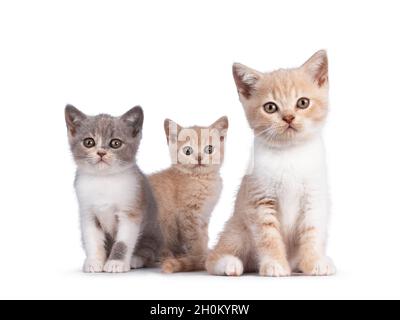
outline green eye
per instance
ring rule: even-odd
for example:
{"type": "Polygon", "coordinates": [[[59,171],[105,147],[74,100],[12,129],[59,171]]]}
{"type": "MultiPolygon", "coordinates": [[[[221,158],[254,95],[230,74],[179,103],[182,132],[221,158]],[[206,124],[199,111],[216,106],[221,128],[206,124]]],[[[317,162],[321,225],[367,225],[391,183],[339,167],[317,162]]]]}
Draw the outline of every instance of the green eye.
{"type": "Polygon", "coordinates": [[[87,138],[83,140],[83,145],[87,148],[93,148],[96,144],[94,139],[92,138],[87,138]]]}
{"type": "Polygon", "coordinates": [[[209,154],[209,155],[213,153],[214,151],[214,147],[211,145],[207,146],[206,145],[204,152],[206,153],[204,154],[209,154]]]}
{"type": "Polygon", "coordinates": [[[183,148],[183,153],[187,156],[189,156],[193,154],[194,152],[193,148],[189,146],[183,148]]]}
{"type": "Polygon", "coordinates": [[[264,109],[267,113],[271,114],[276,112],[278,111],[278,107],[276,103],[272,102],[269,102],[264,105],[264,109]]]}
{"type": "Polygon", "coordinates": [[[122,145],[123,144],[121,140],[117,139],[113,139],[112,141],[111,139],[110,146],[111,148],[115,149],[119,149],[122,145]]]}
{"type": "Polygon", "coordinates": [[[310,105],[310,99],[306,98],[300,98],[297,103],[297,108],[301,109],[305,109],[309,107],[310,105]]]}

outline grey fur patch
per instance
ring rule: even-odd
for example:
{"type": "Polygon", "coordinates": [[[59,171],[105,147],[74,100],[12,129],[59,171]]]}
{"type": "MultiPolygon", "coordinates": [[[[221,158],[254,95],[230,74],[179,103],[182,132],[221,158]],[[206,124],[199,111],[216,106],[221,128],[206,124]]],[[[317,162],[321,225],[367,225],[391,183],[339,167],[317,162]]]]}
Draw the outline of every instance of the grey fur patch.
{"type": "Polygon", "coordinates": [[[116,243],[115,243],[112,249],[109,259],[112,260],[124,260],[127,253],[127,245],[123,242],[118,242],[116,243]]]}
{"type": "Polygon", "coordinates": [[[163,246],[163,240],[160,227],[158,220],[158,207],[153,192],[146,176],[139,171],[140,173],[142,185],[142,196],[145,203],[146,212],[144,215],[143,228],[143,232],[135,248],[135,255],[142,257],[144,260],[146,267],[153,267],[159,260],[161,253],[161,249],[163,246]]]}
{"type": "Polygon", "coordinates": [[[106,256],[109,257],[113,248],[114,244],[114,240],[112,236],[108,233],[105,233],[105,237],[104,246],[106,252],[106,256]]]}
{"type": "Polygon", "coordinates": [[[94,221],[96,226],[99,230],[102,230],[102,227],[100,222],[98,218],[96,217],[94,217],[94,221]]]}

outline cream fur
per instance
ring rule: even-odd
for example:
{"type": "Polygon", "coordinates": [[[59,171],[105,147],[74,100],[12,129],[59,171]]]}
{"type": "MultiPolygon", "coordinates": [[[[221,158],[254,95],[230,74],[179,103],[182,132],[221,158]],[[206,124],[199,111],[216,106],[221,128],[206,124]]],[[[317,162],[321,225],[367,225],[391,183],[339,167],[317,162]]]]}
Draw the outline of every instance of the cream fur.
{"type": "Polygon", "coordinates": [[[243,180],[236,202],[234,215],[227,223],[216,247],[209,255],[206,264],[209,273],[217,275],[240,275],[244,272],[258,271],[260,275],[276,277],[289,276],[293,271],[311,275],[330,275],[336,272],[333,263],[326,255],[327,228],[329,217],[329,203],[324,146],[321,135],[321,131],[328,111],[328,60],[325,52],[321,51],[316,54],[301,67],[296,69],[282,70],[264,74],[239,64],[234,64],[234,75],[240,98],[250,125],[255,134],[254,165],[243,180]],[[305,108],[298,107],[297,102],[304,97],[309,99],[309,106],[305,108]],[[266,112],[264,105],[273,102],[278,108],[273,112],[266,112]],[[286,119],[289,115],[292,120],[289,124],[286,119]]]}
{"type": "Polygon", "coordinates": [[[169,120],[164,123],[171,154],[172,166],[167,169],[149,176],[149,180],[152,187],[158,204],[160,225],[164,240],[164,244],[162,260],[162,268],[165,273],[183,272],[204,270],[206,257],[208,252],[208,227],[211,214],[220,196],[222,189],[222,180],[220,176],[220,171],[224,158],[224,149],[228,125],[228,119],[223,117],[209,127],[197,127],[183,128],[169,120]],[[213,145],[214,149],[211,155],[205,153],[204,148],[209,145],[213,145]],[[190,146],[193,150],[193,154],[185,155],[184,148],[190,146]],[[186,136],[193,137],[189,142],[186,136]],[[173,130],[175,126],[179,130],[173,130]],[[179,139],[179,135],[184,137],[179,139]]]}

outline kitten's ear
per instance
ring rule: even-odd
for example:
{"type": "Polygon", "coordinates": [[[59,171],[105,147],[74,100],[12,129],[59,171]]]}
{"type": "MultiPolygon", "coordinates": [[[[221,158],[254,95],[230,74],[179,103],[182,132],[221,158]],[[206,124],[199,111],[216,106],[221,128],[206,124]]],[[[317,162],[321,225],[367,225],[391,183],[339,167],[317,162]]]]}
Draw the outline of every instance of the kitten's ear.
{"type": "Polygon", "coordinates": [[[321,87],[328,84],[329,80],[328,71],[328,58],[326,50],[321,50],[312,56],[302,67],[312,78],[317,84],[321,87]]]}
{"type": "Polygon", "coordinates": [[[211,126],[212,129],[216,129],[219,131],[221,139],[223,142],[226,137],[229,126],[229,122],[228,117],[224,116],[225,117],[222,117],[213,124],[211,126]]]}
{"type": "Polygon", "coordinates": [[[248,99],[249,99],[255,90],[257,82],[261,79],[263,75],[259,72],[244,65],[236,62],[233,66],[233,75],[239,94],[248,99]]]}
{"type": "Polygon", "coordinates": [[[223,116],[211,125],[211,128],[214,128],[220,130],[220,131],[227,130],[229,126],[229,121],[227,116],[223,116]]]}
{"type": "Polygon", "coordinates": [[[86,115],[73,106],[71,105],[67,105],[65,109],[65,118],[67,126],[69,133],[71,136],[75,136],[76,133],[83,120],[84,120],[88,117],[86,115]]]}
{"type": "Polygon", "coordinates": [[[168,143],[172,142],[176,142],[178,137],[179,132],[182,130],[182,127],[173,121],[169,119],[166,119],[164,122],[164,128],[166,135],[168,143]]]}
{"type": "Polygon", "coordinates": [[[135,137],[141,132],[143,125],[144,119],[144,115],[143,110],[140,106],[136,106],[121,116],[121,120],[125,121],[132,129],[132,136],[135,137]]]}

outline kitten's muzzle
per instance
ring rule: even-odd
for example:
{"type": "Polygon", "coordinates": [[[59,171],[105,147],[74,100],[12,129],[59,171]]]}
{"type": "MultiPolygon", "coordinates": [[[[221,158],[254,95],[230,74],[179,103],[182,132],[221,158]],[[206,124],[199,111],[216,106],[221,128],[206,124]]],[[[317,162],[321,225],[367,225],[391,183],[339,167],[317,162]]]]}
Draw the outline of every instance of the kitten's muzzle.
{"type": "Polygon", "coordinates": [[[290,125],[295,120],[295,116],[291,115],[286,115],[282,117],[283,121],[284,121],[290,125]]]}
{"type": "Polygon", "coordinates": [[[207,164],[204,163],[204,160],[202,156],[200,154],[197,158],[197,162],[198,162],[197,166],[200,167],[207,167],[207,164]]]}
{"type": "Polygon", "coordinates": [[[107,154],[107,152],[106,151],[100,150],[98,151],[97,152],[98,157],[99,155],[99,159],[97,163],[95,164],[101,164],[101,163],[109,165],[108,160],[107,162],[105,158],[107,154]]]}

